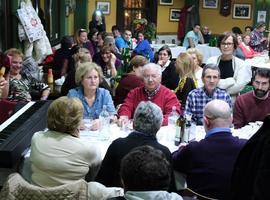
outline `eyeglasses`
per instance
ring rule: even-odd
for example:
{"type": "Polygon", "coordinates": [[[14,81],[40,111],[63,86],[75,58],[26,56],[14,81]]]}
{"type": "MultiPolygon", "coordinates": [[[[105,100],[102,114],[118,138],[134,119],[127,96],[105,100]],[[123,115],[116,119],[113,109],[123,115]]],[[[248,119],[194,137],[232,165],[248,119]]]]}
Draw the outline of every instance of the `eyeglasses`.
{"type": "Polygon", "coordinates": [[[233,43],[226,43],[222,42],[221,45],[222,46],[226,46],[231,47],[235,44],[233,43]]]}

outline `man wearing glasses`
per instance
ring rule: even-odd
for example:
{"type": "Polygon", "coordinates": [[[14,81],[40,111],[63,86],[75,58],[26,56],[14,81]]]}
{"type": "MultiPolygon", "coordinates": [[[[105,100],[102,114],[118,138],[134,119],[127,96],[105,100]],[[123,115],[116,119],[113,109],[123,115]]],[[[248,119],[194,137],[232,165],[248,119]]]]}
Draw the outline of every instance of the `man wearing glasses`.
{"type": "Polygon", "coordinates": [[[160,107],[163,113],[163,125],[168,125],[168,116],[171,112],[174,105],[178,113],[180,113],[180,104],[176,96],[172,91],[161,84],[161,68],[158,64],[150,63],[143,67],[143,72],[144,87],[138,87],[130,91],[118,111],[118,115],[120,116],[119,120],[120,124],[125,122],[127,115],[130,120],[132,118],[135,110],[138,104],[142,101],[150,101],[154,103],[160,107]]]}
{"type": "Polygon", "coordinates": [[[220,80],[218,85],[221,89],[225,89],[234,99],[245,86],[246,84],[250,82],[252,74],[251,69],[252,68],[248,65],[242,60],[232,55],[234,51],[237,47],[237,40],[234,34],[230,32],[226,32],[219,37],[218,44],[219,49],[220,47],[221,54],[220,56],[216,56],[212,57],[209,58],[206,63],[211,63],[215,64],[219,67],[220,71],[220,80]]]}
{"type": "Polygon", "coordinates": [[[237,97],[234,108],[233,121],[234,125],[236,128],[240,128],[246,125],[250,122],[261,121],[263,121],[266,116],[266,115],[270,113],[270,98],[269,94],[270,84],[270,73],[269,69],[262,69],[258,68],[255,72],[253,80],[253,91],[243,94],[237,97]]]}

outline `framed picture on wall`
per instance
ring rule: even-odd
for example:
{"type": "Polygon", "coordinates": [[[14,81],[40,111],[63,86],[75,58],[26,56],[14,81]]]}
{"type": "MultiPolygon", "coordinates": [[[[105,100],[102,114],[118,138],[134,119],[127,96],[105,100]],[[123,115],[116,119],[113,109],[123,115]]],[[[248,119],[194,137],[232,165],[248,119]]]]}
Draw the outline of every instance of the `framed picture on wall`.
{"type": "Polygon", "coordinates": [[[266,22],[266,19],[267,11],[263,10],[259,10],[257,14],[257,23],[260,22],[266,22]]]}
{"type": "Polygon", "coordinates": [[[160,0],[160,5],[173,5],[173,0],[160,0]]]}
{"type": "Polygon", "coordinates": [[[101,10],[103,14],[110,14],[110,2],[96,2],[96,9],[101,10]]]}
{"type": "Polygon", "coordinates": [[[249,4],[234,4],[233,9],[233,18],[238,19],[250,19],[251,17],[251,5],[249,4]]]}
{"type": "Polygon", "coordinates": [[[203,0],[203,8],[207,8],[214,9],[218,8],[218,0],[203,0]]]}
{"type": "Polygon", "coordinates": [[[180,9],[176,9],[172,8],[174,9],[170,9],[169,21],[179,21],[180,15],[181,10],[180,9]]]}

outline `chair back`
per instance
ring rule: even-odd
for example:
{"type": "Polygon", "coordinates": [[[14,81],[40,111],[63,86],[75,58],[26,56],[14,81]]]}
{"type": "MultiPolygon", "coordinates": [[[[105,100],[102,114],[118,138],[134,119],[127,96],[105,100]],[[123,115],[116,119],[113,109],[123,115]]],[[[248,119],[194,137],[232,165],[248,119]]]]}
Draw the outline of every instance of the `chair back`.
{"type": "Polygon", "coordinates": [[[88,187],[87,183],[83,180],[74,181],[73,183],[63,185],[55,187],[48,188],[44,188],[30,184],[22,178],[20,174],[14,173],[9,176],[2,189],[0,193],[0,199],[11,200],[67,200],[76,200],[74,199],[87,200],[88,198],[88,187]]]}

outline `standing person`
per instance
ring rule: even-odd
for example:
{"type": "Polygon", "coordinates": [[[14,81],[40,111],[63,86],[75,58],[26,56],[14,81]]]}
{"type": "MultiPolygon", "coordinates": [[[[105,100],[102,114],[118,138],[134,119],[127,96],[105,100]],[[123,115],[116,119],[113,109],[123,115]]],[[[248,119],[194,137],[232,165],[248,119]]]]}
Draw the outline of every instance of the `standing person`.
{"type": "Polygon", "coordinates": [[[185,36],[183,43],[183,46],[187,48],[194,48],[198,45],[199,41],[201,44],[204,44],[204,39],[202,34],[200,30],[200,26],[199,24],[195,24],[193,27],[193,30],[189,31],[185,36]]]}
{"type": "Polygon", "coordinates": [[[81,29],[77,30],[75,38],[76,44],[81,47],[88,49],[91,55],[91,57],[93,57],[95,53],[95,51],[93,45],[88,39],[87,34],[87,30],[85,29],[81,29]]]}
{"type": "Polygon", "coordinates": [[[163,125],[168,125],[168,117],[171,112],[174,105],[178,113],[180,113],[180,104],[175,94],[170,90],[161,84],[161,69],[159,65],[153,63],[149,63],[144,66],[142,71],[144,83],[144,86],[135,88],[129,92],[124,102],[121,106],[118,111],[118,115],[120,116],[119,120],[124,123],[127,119],[126,118],[127,115],[130,120],[132,118],[135,110],[138,105],[141,101],[150,101],[154,103],[160,107],[163,113],[163,125]]]}
{"type": "Polygon", "coordinates": [[[89,118],[93,119],[93,129],[96,130],[99,128],[99,115],[102,110],[104,105],[106,105],[106,110],[111,114],[116,114],[115,108],[113,104],[112,98],[108,90],[98,87],[103,77],[102,71],[100,67],[94,63],[87,62],[79,64],[76,70],[75,79],[78,86],[77,88],[69,90],[68,97],[76,97],[80,99],[82,103],[84,108],[83,117],[85,118],[89,118]]]}
{"type": "Polygon", "coordinates": [[[264,37],[264,32],[266,28],[266,26],[264,22],[260,22],[256,24],[255,28],[250,34],[250,45],[253,49],[254,51],[259,52],[263,52],[267,47],[267,42],[268,42],[266,37],[264,37]]]}
{"type": "Polygon", "coordinates": [[[162,79],[161,81],[162,85],[163,85],[172,90],[174,90],[177,86],[179,81],[179,77],[177,73],[176,74],[175,63],[172,59],[172,55],[171,50],[168,45],[163,45],[158,51],[158,59],[156,63],[161,66],[162,74],[162,79]]]}
{"type": "Polygon", "coordinates": [[[202,195],[216,199],[225,200],[229,192],[230,186],[230,179],[234,164],[241,149],[247,141],[233,136],[230,128],[232,124],[232,117],[230,105],[222,100],[215,99],[206,104],[204,111],[203,121],[206,134],[205,138],[197,142],[197,141],[192,142],[185,146],[181,146],[177,151],[173,153],[173,169],[186,175],[187,187],[202,195]]]}
{"type": "Polygon", "coordinates": [[[187,99],[185,109],[185,115],[189,115],[192,116],[192,120],[198,125],[203,125],[203,110],[206,104],[212,100],[214,99],[218,99],[222,100],[226,102],[232,107],[231,97],[230,96],[226,91],[219,88],[217,86],[219,82],[220,78],[220,71],[218,67],[217,69],[217,66],[213,64],[208,64],[204,66],[202,74],[202,80],[204,84],[204,86],[193,90],[189,93],[187,99]]]}
{"type": "Polygon", "coordinates": [[[230,32],[226,32],[220,36],[218,40],[218,46],[221,51],[221,56],[214,56],[209,58],[206,63],[208,64],[211,63],[217,65],[220,70],[220,80],[218,86],[219,88],[224,89],[231,95],[234,99],[245,86],[246,84],[250,82],[252,74],[251,71],[251,67],[242,60],[232,55],[234,51],[237,47],[237,42],[236,38],[234,34],[230,32]]]}
{"type": "MultiPolygon", "coordinates": [[[[158,149],[164,153],[167,159],[171,164],[171,154],[168,148],[162,145],[158,142],[156,138],[156,134],[161,126],[163,117],[161,109],[155,104],[149,101],[141,101],[138,105],[134,113],[133,127],[134,129],[127,137],[123,138],[119,138],[113,141],[109,147],[104,158],[96,179],[96,181],[101,183],[108,187],[113,186],[122,186],[120,176],[120,165],[122,158],[126,155],[133,149],[140,146],[147,145],[151,146],[156,149],[158,149]]],[[[173,176],[171,180],[168,184],[170,185],[170,189],[173,189],[174,184],[174,180],[173,176]]],[[[172,170],[170,170],[168,174],[172,174],[172,170]]]]}
{"type": "Polygon", "coordinates": [[[195,77],[195,67],[196,67],[194,62],[193,59],[190,54],[186,53],[180,53],[176,60],[176,72],[179,74],[180,80],[176,89],[175,90],[176,95],[181,104],[182,108],[182,110],[184,110],[187,97],[190,91],[197,88],[198,86],[198,84],[195,77]]]}
{"type": "Polygon", "coordinates": [[[154,57],[154,55],[151,47],[147,39],[144,38],[144,33],[142,31],[137,33],[137,45],[133,51],[133,54],[137,55],[141,55],[147,58],[148,59],[150,60],[148,61],[153,61],[154,57]]]}
{"type": "Polygon", "coordinates": [[[92,15],[92,19],[89,23],[89,31],[92,32],[90,31],[94,28],[98,30],[98,32],[105,32],[106,30],[105,18],[101,10],[95,10],[92,15]]]}
{"type": "Polygon", "coordinates": [[[137,87],[142,87],[144,84],[142,74],[142,70],[143,66],[147,64],[149,62],[145,57],[138,55],[134,57],[133,57],[130,62],[127,71],[127,73],[122,76],[121,80],[120,80],[115,92],[114,102],[116,106],[117,105],[122,104],[128,93],[133,89],[137,87]]]}
{"type": "Polygon", "coordinates": [[[269,94],[270,84],[270,73],[268,69],[261,69],[259,68],[255,71],[254,76],[252,82],[253,87],[253,91],[238,96],[235,102],[233,116],[233,121],[234,125],[236,128],[240,128],[246,125],[250,122],[261,121],[263,121],[265,117],[269,114],[270,114],[270,98],[269,94]]]}

